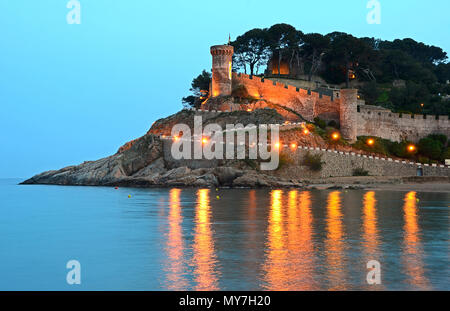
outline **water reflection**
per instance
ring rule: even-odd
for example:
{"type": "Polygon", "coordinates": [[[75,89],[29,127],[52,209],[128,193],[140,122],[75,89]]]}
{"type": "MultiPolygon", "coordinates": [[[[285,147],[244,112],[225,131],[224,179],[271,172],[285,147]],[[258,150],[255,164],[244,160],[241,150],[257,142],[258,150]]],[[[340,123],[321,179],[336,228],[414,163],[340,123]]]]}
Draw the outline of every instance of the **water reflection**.
{"type": "Polygon", "coordinates": [[[269,216],[268,235],[267,248],[268,250],[266,262],[264,266],[265,275],[266,289],[276,291],[287,290],[287,279],[288,273],[286,265],[286,257],[287,251],[285,247],[285,238],[283,234],[282,211],[282,196],[283,192],[280,190],[273,190],[271,193],[271,203],[269,216]]]}
{"type": "Polygon", "coordinates": [[[314,249],[312,239],[312,228],[311,197],[309,192],[300,193],[295,190],[289,192],[287,202],[287,216],[283,208],[283,192],[280,190],[275,190],[271,192],[271,201],[269,218],[266,259],[263,268],[265,274],[264,278],[266,290],[309,290],[314,288],[313,259],[314,249]]]}
{"type": "Polygon", "coordinates": [[[331,290],[341,290],[345,289],[344,278],[345,274],[344,269],[344,239],[342,219],[343,215],[341,212],[341,195],[339,191],[334,191],[329,194],[327,201],[327,215],[326,219],[327,227],[327,234],[325,244],[325,250],[327,259],[328,277],[331,290]]]}
{"type": "Polygon", "coordinates": [[[193,254],[194,269],[194,273],[196,284],[196,290],[219,290],[218,283],[218,273],[216,270],[217,259],[215,253],[210,220],[211,216],[211,209],[209,197],[209,189],[200,189],[197,193],[197,200],[195,220],[195,233],[193,249],[194,255],[193,254]]]}
{"type": "Polygon", "coordinates": [[[248,212],[249,220],[253,221],[255,219],[256,213],[256,208],[257,204],[256,199],[256,191],[254,190],[250,190],[249,193],[249,201],[248,212]]]}
{"type": "MultiPolygon", "coordinates": [[[[252,190],[244,193],[246,203],[241,210],[233,209],[233,219],[240,227],[238,248],[228,252],[217,252],[218,247],[230,247],[236,240],[236,232],[224,233],[221,227],[214,231],[212,216],[212,207],[218,223],[231,211],[223,208],[218,201],[210,201],[210,190],[204,189],[195,191],[196,201],[193,214],[182,213],[180,198],[183,190],[173,189],[169,193],[170,201],[166,247],[165,282],[168,290],[206,290],[233,289],[235,277],[248,283],[248,287],[269,290],[309,290],[382,289],[386,288],[431,289],[427,277],[432,278],[424,267],[424,242],[420,239],[424,229],[420,227],[416,193],[399,194],[394,205],[390,206],[384,203],[392,198],[376,191],[356,192],[345,195],[340,191],[326,192],[326,198],[316,192],[292,190],[274,190],[267,194],[252,190]],[[387,258],[393,257],[393,266],[398,267],[395,272],[389,271],[389,278],[383,278],[383,285],[376,288],[368,286],[365,281],[366,265],[359,265],[360,261],[378,260],[383,265],[387,258]],[[228,264],[233,273],[221,278],[220,269],[224,273],[228,264]],[[313,203],[325,199],[326,203],[325,209],[313,203]],[[403,234],[400,253],[398,249],[400,235],[403,234]],[[228,240],[223,244],[216,244],[213,236],[219,241],[228,240]],[[218,258],[218,254],[229,254],[224,258],[218,258]],[[193,217],[193,228],[188,225],[192,223],[189,217],[193,217]],[[193,239],[189,239],[191,231],[193,239]],[[351,265],[358,262],[358,266],[351,265]],[[395,280],[395,284],[389,282],[395,280]]],[[[386,266],[387,271],[392,268],[386,266]]]]}
{"type": "Polygon", "coordinates": [[[181,189],[171,189],[169,195],[170,210],[168,218],[169,231],[168,233],[166,249],[168,259],[166,265],[167,277],[166,281],[168,290],[187,290],[187,281],[184,275],[185,266],[183,262],[184,256],[184,245],[182,231],[182,220],[180,200],[181,189]]]}
{"type": "Polygon", "coordinates": [[[404,200],[404,208],[403,206],[405,226],[404,227],[404,263],[405,271],[409,278],[409,282],[417,288],[424,289],[428,289],[428,281],[424,275],[424,265],[422,260],[423,254],[419,233],[420,230],[418,222],[417,205],[417,199],[416,192],[413,191],[406,194],[404,200]]]}
{"type": "MultiPolygon", "coordinates": [[[[313,219],[311,210],[312,202],[310,192],[301,192],[299,196],[298,205],[294,204],[290,205],[290,210],[295,218],[290,219],[292,224],[289,236],[289,239],[296,241],[291,245],[295,245],[294,250],[296,251],[293,255],[294,261],[297,257],[299,259],[295,261],[295,277],[298,281],[296,286],[298,290],[314,290],[316,286],[314,278],[314,244],[312,239],[313,235],[313,227],[312,229],[313,219]],[[297,214],[294,214],[294,208],[297,214]]],[[[296,199],[294,203],[298,203],[296,199]]]]}
{"type": "Polygon", "coordinates": [[[367,261],[372,260],[379,260],[378,256],[379,236],[377,226],[377,221],[376,206],[377,202],[374,191],[370,191],[365,193],[363,199],[363,243],[367,257],[367,261]]]}

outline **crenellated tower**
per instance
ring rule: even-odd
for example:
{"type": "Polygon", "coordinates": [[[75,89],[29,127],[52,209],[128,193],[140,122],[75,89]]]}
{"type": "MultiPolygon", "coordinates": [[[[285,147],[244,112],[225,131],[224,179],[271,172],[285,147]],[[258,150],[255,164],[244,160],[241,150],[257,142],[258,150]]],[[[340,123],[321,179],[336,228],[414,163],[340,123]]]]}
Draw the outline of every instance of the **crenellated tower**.
{"type": "Polygon", "coordinates": [[[211,47],[212,63],[212,78],[211,93],[212,97],[225,96],[231,95],[232,91],[232,58],[234,51],[233,46],[229,45],[217,45],[211,47]]]}

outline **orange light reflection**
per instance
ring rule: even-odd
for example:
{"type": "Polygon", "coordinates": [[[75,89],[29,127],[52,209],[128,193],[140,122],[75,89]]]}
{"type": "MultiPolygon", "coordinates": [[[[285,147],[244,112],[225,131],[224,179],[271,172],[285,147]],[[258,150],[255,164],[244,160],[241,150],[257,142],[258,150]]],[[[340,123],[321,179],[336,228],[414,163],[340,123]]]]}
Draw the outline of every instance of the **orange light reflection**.
{"type": "Polygon", "coordinates": [[[180,200],[181,189],[171,189],[169,195],[170,205],[170,209],[168,217],[169,226],[169,230],[166,247],[168,259],[167,272],[168,272],[167,279],[167,286],[169,290],[179,291],[187,289],[187,280],[183,277],[185,269],[183,258],[184,247],[182,231],[182,220],[180,200]]]}
{"type": "Polygon", "coordinates": [[[210,221],[211,213],[211,209],[209,197],[210,189],[200,189],[197,193],[197,200],[195,220],[195,224],[196,222],[193,250],[193,261],[195,266],[194,270],[195,280],[197,284],[196,289],[198,291],[210,291],[219,290],[218,283],[218,274],[215,267],[217,263],[214,247],[214,242],[212,237],[212,233],[210,221]]]}
{"type": "Polygon", "coordinates": [[[343,226],[342,221],[343,215],[341,212],[341,195],[339,191],[334,191],[329,194],[327,202],[327,216],[326,220],[327,224],[327,237],[325,242],[325,246],[327,257],[329,280],[331,290],[341,290],[345,289],[343,282],[344,278],[344,258],[343,249],[344,245],[343,240],[343,226]]]}
{"type": "Polygon", "coordinates": [[[423,252],[421,247],[421,243],[419,235],[419,229],[417,209],[417,193],[413,191],[406,194],[404,200],[404,208],[403,206],[405,226],[404,227],[404,248],[403,252],[405,269],[407,274],[411,280],[411,283],[418,289],[424,290],[429,288],[429,284],[424,274],[424,264],[422,260],[423,252]]]}

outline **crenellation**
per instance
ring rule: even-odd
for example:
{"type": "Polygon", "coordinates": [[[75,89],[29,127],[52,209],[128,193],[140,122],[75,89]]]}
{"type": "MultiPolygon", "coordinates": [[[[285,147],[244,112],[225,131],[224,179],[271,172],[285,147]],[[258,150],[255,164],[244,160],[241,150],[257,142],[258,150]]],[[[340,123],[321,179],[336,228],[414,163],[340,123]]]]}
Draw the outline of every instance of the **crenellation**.
{"type": "Polygon", "coordinates": [[[286,85],[288,90],[288,91],[293,92],[297,92],[297,88],[294,86],[290,85],[286,85]]]}
{"type": "MultiPolygon", "coordinates": [[[[417,114],[397,113],[381,107],[364,105],[365,101],[358,100],[356,90],[336,90],[331,97],[314,91],[256,76],[251,76],[244,73],[231,72],[231,85],[233,89],[239,86],[244,86],[250,96],[258,100],[255,110],[267,107],[273,108],[273,104],[284,106],[301,114],[306,120],[312,121],[316,116],[326,121],[340,121],[342,136],[353,141],[357,136],[373,136],[398,141],[406,139],[416,142],[420,139],[430,134],[440,133],[450,136],[450,121],[447,115],[441,116],[417,114]]],[[[228,101],[221,107],[213,107],[220,111],[247,109],[245,105],[234,104],[228,101]]],[[[298,116],[283,108],[276,108],[281,115],[291,122],[299,121],[298,116]]],[[[228,57],[230,53],[215,53],[221,57],[228,57]]],[[[219,46],[219,50],[226,50],[228,46],[219,46]]],[[[228,87],[227,83],[223,84],[228,87]]]]}

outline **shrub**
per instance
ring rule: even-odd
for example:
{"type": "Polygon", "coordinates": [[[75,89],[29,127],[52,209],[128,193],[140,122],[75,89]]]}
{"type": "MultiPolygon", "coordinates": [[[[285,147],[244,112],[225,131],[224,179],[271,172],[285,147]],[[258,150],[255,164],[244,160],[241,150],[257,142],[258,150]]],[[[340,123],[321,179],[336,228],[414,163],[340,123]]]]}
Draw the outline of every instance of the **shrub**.
{"type": "Polygon", "coordinates": [[[448,139],[446,135],[442,134],[432,134],[427,137],[433,140],[438,141],[443,145],[441,146],[446,146],[447,140],[448,139]]]}
{"type": "Polygon", "coordinates": [[[420,154],[436,160],[441,158],[442,150],[443,145],[442,145],[440,141],[435,140],[431,138],[424,138],[419,141],[419,150],[420,154]]]}
{"type": "Polygon", "coordinates": [[[426,157],[420,156],[418,158],[418,162],[424,164],[430,164],[430,159],[426,157]]]}
{"type": "Polygon", "coordinates": [[[445,151],[444,153],[443,151],[442,160],[446,161],[444,160],[449,159],[450,159],[450,147],[448,147],[445,151]]]}
{"type": "Polygon", "coordinates": [[[326,127],[326,122],[323,120],[317,117],[315,118],[314,119],[314,123],[319,127],[323,129],[327,128],[326,127]]]}
{"type": "Polygon", "coordinates": [[[279,155],[279,162],[278,169],[280,169],[288,165],[292,164],[293,161],[292,160],[286,153],[281,152],[279,155]]]}
{"type": "Polygon", "coordinates": [[[324,163],[322,160],[322,155],[320,154],[312,154],[309,152],[307,152],[304,157],[303,160],[303,164],[313,171],[318,171],[322,170],[322,167],[324,163]]]}
{"type": "Polygon", "coordinates": [[[369,176],[369,172],[365,170],[362,168],[355,168],[353,171],[353,176],[369,176]]]}
{"type": "Polygon", "coordinates": [[[389,155],[389,146],[392,142],[380,138],[372,137],[361,136],[357,138],[357,141],[351,146],[357,149],[386,155],[389,155]],[[368,139],[373,139],[375,143],[371,146],[370,147],[367,143],[368,139]]]}
{"type": "Polygon", "coordinates": [[[409,152],[408,150],[408,146],[412,143],[408,141],[403,141],[399,143],[395,142],[390,142],[389,147],[389,149],[390,153],[398,157],[405,158],[410,158],[416,154],[417,150],[413,152],[409,152]]]}

